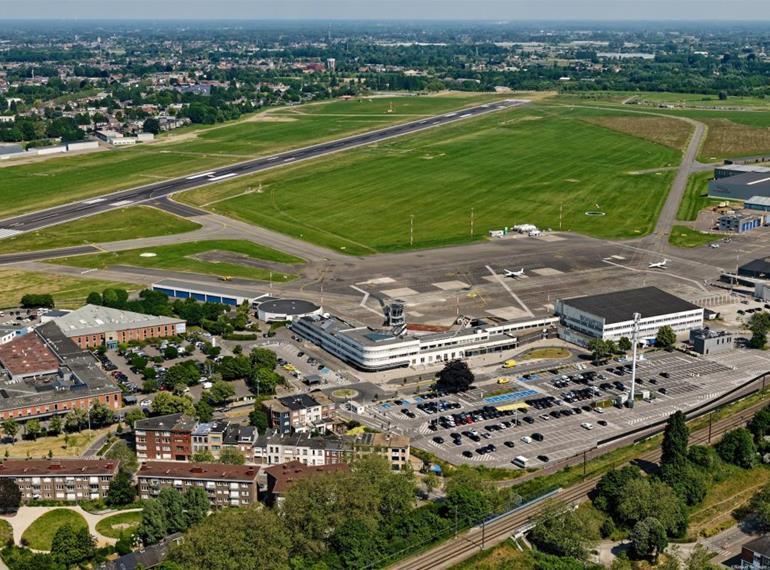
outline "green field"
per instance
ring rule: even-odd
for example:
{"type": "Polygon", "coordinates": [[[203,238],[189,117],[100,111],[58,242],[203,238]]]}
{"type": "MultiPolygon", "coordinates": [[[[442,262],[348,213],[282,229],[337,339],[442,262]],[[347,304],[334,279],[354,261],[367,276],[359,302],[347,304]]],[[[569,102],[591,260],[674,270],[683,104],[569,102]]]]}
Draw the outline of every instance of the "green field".
{"type": "Polygon", "coordinates": [[[195,127],[160,138],[157,143],[84,155],[58,158],[36,163],[0,168],[3,182],[0,186],[0,218],[20,213],[103,194],[110,191],[142,185],[239,161],[348,134],[375,129],[394,123],[408,121],[420,116],[436,114],[500,97],[493,95],[465,94],[461,95],[415,97],[391,97],[366,101],[339,101],[289,108],[271,109],[228,124],[205,128],[195,127]],[[392,102],[394,112],[388,113],[392,102]]]}
{"type": "Polygon", "coordinates": [[[628,105],[683,105],[689,108],[733,107],[770,107],[770,98],[754,97],[729,97],[724,100],[720,100],[717,95],[711,95],[695,93],[655,92],[646,92],[598,91],[596,92],[568,92],[560,95],[560,99],[567,99],[616,103],[622,103],[628,101],[628,105]]]}
{"type": "MultiPolygon", "coordinates": [[[[271,271],[266,268],[254,267],[231,262],[207,261],[196,259],[198,255],[214,252],[215,256],[230,253],[247,261],[263,261],[287,264],[300,264],[302,260],[293,256],[244,240],[211,240],[137,249],[69,257],[50,260],[57,264],[88,268],[105,269],[111,266],[120,265],[223,276],[229,276],[268,281],[271,271]],[[152,252],[155,256],[141,256],[152,252]]],[[[273,281],[287,281],[295,278],[292,274],[273,271],[273,281]]]]}
{"type": "Polygon", "coordinates": [[[676,215],[676,220],[687,221],[695,221],[699,212],[710,205],[718,204],[720,200],[715,200],[708,197],[708,183],[713,177],[713,171],[706,171],[694,174],[689,177],[686,189],[676,215]]]}
{"type": "Polygon", "coordinates": [[[183,194],[180,200],[355,255],[409,248],[410,216],[414,216],[414,247],[425,247],[479,240],[488,230],[528,222],[547,228],[572,230],[602,237],[621,238],[643,235],[651,230],[671,184],[673,170],[654,170],[679,165],[680,151],[588,122],[601,116],[619,116],[617,111],[532,105],[337,155],[332,161],[323,159],[183,194]],[[257,182],[262,183],[264,192],[241,195],[257,182]],[[595,218],[584,213],[595,209],[607,213],[595,218]],[[471,209],[474,216],[474,236],[470,235],[471,209]]]}
{"type": "Polygon", "coordinates": [[[93,291],[102,291],[106,288],[120,288],[129,291],[134,291],[140,289],[139,285],[110,282],[102,280],[55,275],[37,272],[29,272],[12,269],[0,269],[0,281],[2,285],[0,289],[0,308],[9,308],[18,307],[22,296],[27,293],[46,294],[53,294],[56,306],[60,308],[77,308],[83,305],[88,294],[93,291]]]}
{"type": "Polygon", "coordinates": [[[115,210],[70,222],[0,240],[0,253],[16,253],[26,251],[32,251],[132,239],[176,234],[195,230],[201,228],[198,224],[151,207],[138,206],[115,210]]]}
{"type": "Polygon", "coordinates": [[[722,237],[718,234],[697,231],[685,226],[673,226],[669,238],[669,243],[674,246],[685,248],[694,248],[706,245],[719,240],[722,237]]]}
{"type": "Polygon", "coordinates": [[[87,524],[84,518],[78,513],[69,509],[55,509],[45,513],[35,520],[25,531],[22,536],[22,540],[33,550],[37,550],[50,551],[52,540],[57,530],[62,526],[69,524],[76,528],[86,528],[87,524]]]}
{"type": "Polygon", "coordinates": [[[114,515],[101,520],[96,525],[96,531],[107,537],[117,539],[124,535],[128,536],[132,534],[140,524],[142,517],[142,511],[131,511],[114,515]]]}

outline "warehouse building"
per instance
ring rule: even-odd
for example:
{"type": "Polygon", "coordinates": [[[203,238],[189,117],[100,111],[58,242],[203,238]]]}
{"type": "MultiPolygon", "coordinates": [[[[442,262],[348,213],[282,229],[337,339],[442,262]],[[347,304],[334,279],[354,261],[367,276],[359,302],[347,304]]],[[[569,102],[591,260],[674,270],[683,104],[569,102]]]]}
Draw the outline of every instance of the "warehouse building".
{"type": "Polygon", "coordinates": [[[708,193],[709,197],[717,199],[740,201],[745,201],[758,196],[770,197],[770,172],[749,172],[727,177],[715,179],[709,182],[708,189],[708,193]]]}
{"type": "Polygon", "coordinates": [[[712,355],[732,351],[735,347],[735,337],[730,331],[717,331],[707,327],[700,329],[694,329],[690,331],[689,340],[695,352],[704,355],[712,355]]]}
{"type": "MultiPolygon", "coordinates": [[[[770,197],[758,196],[754,196],[748,200],[744,201],[744,208],[747,210],[751,210],[761,212],[770,212],[770,197]]],[[[764,222],[767,223],[767,217],[764,222]]]]}
{"type": "Polygon", "coordinates": [[[161,292],[174,299],[186,299],[190,298],[202,302],[209,302],[235,306],[246,302],[250,304],[255,300],[266,295],[245,289],[211,284],[189,283],[179,280],[168,279],[151,284],[152,290],[161,292]]]}
{"type": "Polygon", "coordinates": [[[718,219],[718,227],[720,231],[742,234],[763,226],[765,217],[764,215],[743,210],[744,211],[732,212],[721,215],[718,219]]]}
{"type": "Polygon", "coordinates": [[[435,364],[489,353],[500,352],[518,347],[521,342],[542,338],[559,320],[554,317],[549,317],[510,321],[495,325],[485,325],[456,330],[452,332],[418,335],[403,333],[398,335],[398,330],[377,330],[366,327],[352,325],[334,316],[313,315],[295,320],[291,326],[293,331],[313,342],[334,356],[364,371],[376,371],[411,366],[435,364]]]}
{"type": "Polygon", "coordinates": [[[760,174],[765,173],[770,173],[770,168],[764,166],[753,164],[727,164],[716,167],[714,170],[714,179],[721,179],[743,174],[750,173],[760,174]]]}
{"type": "Polygon", "coordinates": [[[596,295],[556,300],[556,312],[559,316],[562,327],[559,335],[576,344],[585,345],[592,339],[597,338],[616,341],[623,337],[632,338],[634,326],[634,313],[639,313],[641,317],[639,328],[639,340],[649,343],[653,342],[659,329],[667,324],[677,333],[684,333],[696,328],[702,328],[704,320],[704,309],[655,287],[645,287],[596,295]]]}
{"type": "Polygon", "coordinates": [[[149,315],[96,305],[85,305],[79,309],[52,320],[63,332],[68,337],[80,347],[84,349],[98,347],[104,345],[110,349],[116,349],[118,344],[134,340],[141,341],[151,338],[170,337],[183,334],[186,330],[185,320],[170,317],[149,315]]]}
{"type": "Polygon", "coordinates": [[[309,316],[322,314],[322,307],[311,302],[297,299],[270,299],[263,302],[257,301],[257,317],[264,322],[292,322],[297,319],[309,316]]]}
{"type": "Polygon", "coordinates": [[[766,279],[770,278],[770,258],[760,258],[751,261],[743,265],[738,268],[738,276],[758,279],[766,279]]]}

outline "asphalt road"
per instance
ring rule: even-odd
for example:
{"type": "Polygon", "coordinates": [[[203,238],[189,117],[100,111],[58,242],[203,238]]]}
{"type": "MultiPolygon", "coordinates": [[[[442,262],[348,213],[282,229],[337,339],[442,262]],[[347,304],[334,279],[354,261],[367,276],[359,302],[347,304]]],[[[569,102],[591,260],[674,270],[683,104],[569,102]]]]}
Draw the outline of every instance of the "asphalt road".
{"type": "Polygon", "coordinates": [[[65,222],[136,203],[159,199],[174,193],[265,170],[323,156],[328,154],[409,134],[527,103],[522,100],[504,100],[389,127],[255,159],[209,171],[126,190],[7,219],[0,221],[0,235],[12,235],[16,232],[30,231],[65,222]]]}

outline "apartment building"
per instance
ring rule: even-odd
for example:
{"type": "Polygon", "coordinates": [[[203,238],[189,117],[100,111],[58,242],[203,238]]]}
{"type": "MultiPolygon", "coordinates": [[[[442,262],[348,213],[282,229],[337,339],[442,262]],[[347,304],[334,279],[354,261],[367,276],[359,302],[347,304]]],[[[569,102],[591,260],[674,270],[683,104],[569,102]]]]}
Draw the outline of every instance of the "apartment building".
{"type": "Polygon", "coordinates": [[[330,431],[333,427],[333,416],[337,405],[321,391],[313,391],[308,394],[298,394],[264,401],[263,406],[267,413],[270,427],[277,429],[280,433],[289,434],[293,432],[330,431]]]}
{"type": "Polygon", "coordinates": [[[190,460],[193,453],[192,435],[198,424],[195,419],[180,413],[139,420],[135,422],[134,429],[137,457],[140,461],[151,460],[163,460],[186,461],[190,460]]]}
{"type": "Polygon", "coordinates": [[[387,433],[364,433],[347,439],[349,443],[353,448],[356,456],[360,456],[370,454],[375,454],[386,459],[394,471],[402,471],[406,468],[410,461],[410,441],[409,437],[387,433]]]}
{"type": "Polygon", "coordinates": [[[320,466],[313,466],[305,465],[297,460],[292,462],[273,466],[264,470],[267,478],[267,495],[266,499],[270,503],[280,502],[287,491],[293,487],[299,481],[311,477],[329,473],[338,473],[348,471],[348,467],[345,463],[320,466]]]}
{"type": "Polygon", "coordinates": [[[23,503],[35,500],[58,500],[73,501],[102,499],[106,497],[109,485],[118,472],[119,462],[114,460],[88,459],[17,459],[7,458],[0,466],[0,478],[12,478],[20,489],[23,503]]]}
{"type": "Polygon", "coordinates": [[[182,492],[191,487],[198,487],[206,489],[211,505],[215,507],[244,506],[255,503],[258,499],[258,487],[257,478],[260,470],[257,466],[209,463],[148,462],[143,464],[137,474],[140,498],[145,499],[156,498],[162,488],[175,488],[182,492]]]}

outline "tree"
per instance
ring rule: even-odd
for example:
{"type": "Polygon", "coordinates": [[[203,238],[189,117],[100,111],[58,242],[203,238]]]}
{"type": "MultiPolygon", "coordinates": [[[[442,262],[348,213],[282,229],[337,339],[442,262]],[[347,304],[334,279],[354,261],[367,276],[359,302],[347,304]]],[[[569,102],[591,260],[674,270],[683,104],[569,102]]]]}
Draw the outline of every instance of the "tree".
{"type": "Polygon", "coordinates": [[[610,341],[596,338],[589,341],[588,347],[592,354],[592,358],[594,362],[600,361],[610,357],[615,351],[613,350],[614,346],[610,341]]]}
{"type": "Polygon", "coordinates": [[[626,485],[632,480],[639,479],[642,477],[641,472],[637,467],[630,466],[626,466],[619,469],[612,469],[603,475],[596,487],[596,491],[593,500],[593,504],[599,509],[609,514],[614,518],[617,518],[616,509],[625,490],[626,485]]]}
{"type": "Polygon", "coordinates": [[[683,411],[677,411],[669,417],[664,433],[663,440],[661,447],[662,451],[661,460],[661,464],[672,464],[681,465],[685,463],[687,459],[687,448],[689,436],[689,430],[686,425],[686,419],[683,411]]]}
{"type": "Polygon", "coordinates": [[[432,470],[425,475],[423,479],[423,484],[429,494],[440,485],[440,479],[432,470]]]}
{"type": "Polygon", "coordinates": [[[65,425],[65,429],[70,432],[79,431],[88,423],[88,415],[87,411],[81,408],[73,408],[65,417],[64,423],[65,425]]]}
{"type": "Polygon", "coordinates": [[[688,462],[682,463],[671,463],[663,464],[657,475],[662,481],[668,484],[681,499],[689,506],[695,505],[703,501],[707,492],[707,488],[706,479],[703,473],[688,462]]]}
{"type": "Polygon", "coordinates": [[[336,554],[339,560],[339,567],[348,568],[366,568],[373,559],[379,558],[381,550],[380,540],[381,536],[374,522],[369,518],[359,518],[353,517],[342,522],[329,539],[329,550],[336,554]]]}
{"type": "Polygon", "coordinates": [[[205,398],[201,398],[195,405],[196,416],[200,421],[205,422],[211,422],[213,419],[213,408],[205,398]]]}
{"type": "Polygon", "coordinates": [[[669,486],[658,480],[648,478],[632,479],[624,486],[624,490],[616,508],[617,522],[631,528],[638,522],[650,517],[655,517],[663,524],[668,536],[675,537],[683,536],[687,528],[687,513],[681,501],[669,486]]]}
{"type": "Polygon", "coordinates": [[[95,305],[102,305],[103,302],[101,294],[99,292],[93,291],[87,296],[86,300],[86,304],[95,305]]]}
{"type": "Polygon", "coordinates": [[[0,513],[10,513],[18,511],[21,501],[21,492],[17,484],[13,479],[5,478],[0,478],[0,513]]]}
{"type": "Polygon", "coordinates": [[[95,553],[95,540],[90,534],[87,527],[76,528],[70,524],[65,524],[58,528],[52,539],[51,548],[51,553],[53,557],[63,563],[68,567],[84,562],[94,557],[95,553]]]}
{"type": "Polygon", "coordinates": [[[758,349],[765,349],[767,345],[767,335],[770,330],[770,313],[763,311],[759,312],[753,313],[748,322],[748,327],[752,334],[749,344],[750,347],[758,349]]]}
{"type": "Polygon", "coordinates": [[[90,411],[91,425],[97,427],[102,427],[114,423],[115,418],[114,413],[107,405],[101,402],[95,402],[92,406],[90,411]]]}
{"type": "Polygon", "coordinates": [[[632,345],[631,340],[627,337],[624,336],[619,339],[618,344],[618,349],[623,352],[627,352],[631,350],[633,348],[632,345]]]}
{"type": "Polygon", "coordinates": [[[146,119],[143,123],[143,132],[147,133],[151,133],[156,135],[160,133],[160,121],[156,118],[151,117],[146,119]]]}
{"type": "Polygon", "coordinates": [[[147,545],[155,544],[164,538],[168,533],[164,509],[158,500],[149,500],[144,504],[141,521],[137,529],[136,534],[137,538],[147,545]]]}
{"type": "Polygon", "coordinates": [[[466,469],[457,470],[446,486],[446,497],[444,503],[444,513],[447,518],[457,516],[461,524],[475,524],[491,513],[493,501],[488,484],[482,480],[478,474],[466,469]]]}
{"type": "Polygon", "coordinates": [[[663,348],[669,348],[673,346],[676,342],[676,334],[670,325],[665,325],[660,327],[656,335],[656,346],[663,348]]]}
{"type": "Polygon", "coordinates": [[[542,551],[562,557],[570,557],[580,560],[586,560],[590,551],[599,540],[599,529],[596,521],[589,515],[589,511],[582,509],[574,510],[562,504],[553,504],[546,507],[534,522],[534,527],[529,536],[532,541],[542,551]]]}
{"type": "Polygon", "coordinates": [[[257,402],[255,405],[254,409],[249,415],[249,424],[257,428],[258,432],[263,433],[267,430],[268,426],[268,419],[267,415],[265,411],[262,407],[261,403],[257,402]]]}
{"type": "Polygon", "coordinates": [[[211,389],[208,392],[208,402],[215,406],[224,404],[235,395],[235,389],[231,384],[222,380],[218,380],[213,382],[211,389]]]}
{"type": "Polygon", "coordinates": [[[459,360],[453,360],[446,364],[444,368],[439,373],[436,388],[442,391],[452,393],[464,391],[468,390],[475,379],[466,362],[459,360]]]}
{"type": "Polygon", "coordinates": [[[21,299],[21,306],[26,309],[37,308],[54,308],[55,304],[52,295],[48,294],[25,294],[21,299]]]}
{"type": "Polygon", "coordinates": [[[187,570],[205,570],[235,568],[242,570],[287,570],[289,566],[289,554],[292,544],[289,530],[273,510],[257,507],[217,512],[189,530],[184,541],[171,549],[168,560],[187,570]]]}
{"type": "Polygon", "coordinates": [[[258,347],[251,350],[249,354],[249,358],[253,369],[259,369],[266,368],[264,369],[274,370],[277,364],[277,357],[275,353],[268,349],[258,347]]]}
{"type": "Polygon", "coordinates": [[[25,430],[26,434],[30,439],[35,440],[43,433],[43,429],[38,419],[31,419],[26,422],[25,426],[25,430]]]}
{"type": "Polygon", "coordinates": [[[201,450],[193,453],[192,457],[192,461],[198,463],[212,463],[216,461],[214,457],[209,450],[201,450]]]}
{"type": "Polygon", "coordinates": [[[151,405],[150,410],[153,415],[166,415],[176,413],[182,413],[191,416],[195,416],[195,409],[192,400],[186,397],[180,396],[176,396],[167,392],[160,392],[154,399],[151,405]]]}
{"type": "Polygon", "coordinates": [[[161,490],[158,496],[157,500],[163,510],[168,533],[183,532],[187,527],[187,519],[184,512],[184,501],[180,492],[176,488],[166,487],[161,490]]]}
{"type": "Polygon", "coordinates": [[[710,561],[714,554],[701,544],[696,544],[686,562],[684,570],[718,570],[722,567],[713,563],[710,561]]]}
{"type": "Polygon", "coordinates": [[[105,502],[108,505],[113,507],[125,505],[132,503],[135,499],[137,495],[137,489],[133,486],[130,474],[121,468],[115,478],[110,482],[105,502]]]}
{"type": "Polygon", "coordinates": [[[105,458],[119,461],[121,468],[129,473],[133,473],[137,471],[139,466],[137,458],[135,453],[123,439],[117,439],[104,455],[105,458]]]}
{"type": "Polygon", "coordinates": [[[210,502],[207,493],[203,488],[197,487],[190,487],[185,492],[183,496],[184,502],[184,510],[188,527],[198,523],[206,518],[210,507],[210,502]]]}
{"type": "Polygon", "coordinates": [[[135,422],[139,420],[145,419],[145,414],[139,409],[132,409],[127,412],[125,416],[125,422],[133,428],[135,422]]]}
{"type": "Polygon", "coordinates": [[[2,430],[6,437],[11,438],[13,444],[15,442],[15,438],[19,430],[19,424],[13,419],[9,419],[2,422],[2,430]]]}
{"type": "Polygon", "coordinates": [[[718,454],[725,461],[746,469],[753,467],[756,461],[757,452],[750,432],[745,428],[737,428],[724,434],[723,438],[715,447],[718,454]]]}
{"type": "Polygon", "coordinates": [[[763,408],[754,415],[747,426],[753,435],[756,443],[760,444],[766,435],[770,434],[770,409],[766,408],[763,408]]]}
{"type": "Polygon", "coordinates": [[[649,517],[640,521],[634,525],[630,536],[634,555],[639,558],[651,558],[653,562],[657,560],[658,554],[664,550],[668,543],[666,530],[661,522],[657,518],[649,517]]]}
{"type": "Polygon", "coordinates": [[[48,431],[53,435],[58,435],[62,432],[63,428],[63,421],[61,417],[57,415],[52,418],[49,422],[48,427],[48,431]]]}
{"type": "Polygon", "coordinates": [[[168,345],[164,350],[163,355],[166,360],[176,359],[179,355],[178,349],[174,346],[168,345]]]}
{"type": "Polygon", "coordinates": [[[224,464],[229,464],[242,465],[245,463],[245,459],[242,453],[235,449],[230,447],[224,447],[221,452],[219,461],[224,464]]]}

